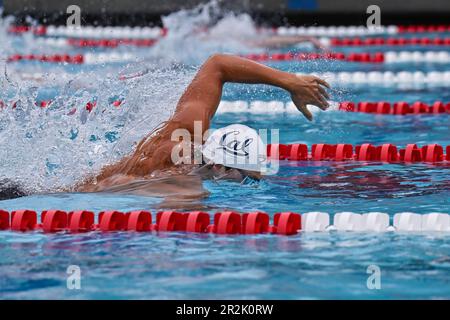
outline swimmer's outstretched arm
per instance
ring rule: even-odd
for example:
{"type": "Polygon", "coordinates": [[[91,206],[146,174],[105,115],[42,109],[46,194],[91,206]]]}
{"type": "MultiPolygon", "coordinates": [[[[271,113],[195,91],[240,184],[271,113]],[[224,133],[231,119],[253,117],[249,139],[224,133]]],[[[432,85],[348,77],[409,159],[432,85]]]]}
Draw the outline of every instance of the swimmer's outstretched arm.
{"type": "Polygon", "coordinates": [[[209,124],[217,109],[221,98],[223,85],[228,82],[272,85],[284,89],[290,93],[292,100],[298,109],[308,120],[312,120],[312,115],[307,108],[307,104],[315,105],[324,110],[329,106],[327,101],[329,97],[324,87],[330,88],[327,82],[317,77],[306,75],[300,76],[268,67],[250,60],[231,55],[217,54],[210,57],[203,65],[180,99],[172,119],[180,126],[193,132],[193,121],[202,121],[204,132],[209,128],[209,124]]]}

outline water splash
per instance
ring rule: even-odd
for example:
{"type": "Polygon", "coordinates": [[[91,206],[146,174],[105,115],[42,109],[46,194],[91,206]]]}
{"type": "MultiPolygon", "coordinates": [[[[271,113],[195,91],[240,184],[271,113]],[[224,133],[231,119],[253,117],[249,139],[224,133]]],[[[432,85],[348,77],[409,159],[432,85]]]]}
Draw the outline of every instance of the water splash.
{"type": "MultiPolygon", "coordinates": [[[[114,161],[131,151],[135,143],[170,116],[182,91],[193,76],[194,70],[175,65],[163,68],[147,65],[149,72],[142,76],[124,81],[119,80],[116,71],[114,76],[107,76],[108,70],[102,72],[86,71],[75,74],[64,86],[52,87],[51,78],[38,86],[28,81],[16,81],[11,73],[15,72],[2,66],[5,71],[0,77],[0,82],[3,89],[0,95],[0,100],[5,101],[5,106],[0,112],[0,143],[2,151],[0,155],[0,179],[13,181],[20,184],[29,192],[47,192],[57,189],[68,188],[81,179],[97,172],[106,164],[114,161]],[[42,90],[49,90],[53,89],[55,97],[48,108],[36,107],[36,101],[42,90]],[[111,105],[114,99],[124,99],[124,103],[118,108],[111,105]],[[87,102],[96,103],[93,109],[90,113],[85,107],[87,102]]],[[[135,71],[131,65],[121,72],[135,71]]]]}
{"type": "Polygon", "coordinates": [[[185,63],[197,64],[204,60],[210,55],[218,52],[229,53],[245,53],[259,51],[247,40],[259,38],[259,34],[253,20],[249,15],[244,13],[240,14],[232,12],[226,11],[220,6],[219,1],[212,1],[189,10],[182,10],[171,14],[162,18],[163,26],[169,30],[167,36],[160,40],[152,50],[152,56],[158,57],[172,61],[177,61],[185,63]]]}
{"type": "MultiPolygon", "coordinates": [[[[179,97],[197,69],[172,62],[198,64],[212,53],[228,51],[244,51],[246,47],[239,39],[256,35],[256,29],[250,17],[244,14],[236,15],[222,10],[216,0],[191,10],[183,10],[164,17],[164,25],[171,31],[155,48],[144,54],[141,49],[134,49],[143,56],[150,57],[145,63],[131,64],[125,67],[115,66],[84,67],[80,66],[60,66],[36,64],[7,64],[4,60],[0,62],[0,100],[4,105],[0,109],[0,164],[0,181],[11,181],[22,186],[28,192],[47,192],[70,188],[77,182],[98,172],[104,165],[115,161],[131,151],[139,140],[171,115],[179,97]],[[43,98],[51,97],[52,103],[45,109],[36,105],[43,98]],[[40,73],[45,75],[39,79],[24,80],[23,72],[33,75],[40,73]],[[125,102],[118,108],[112,106],[111,102],[118,99],[125,102]],[[139,75],[125,80],[119,80],[119,75],[139,75]],[[85,107],[88,102],[96,104],[90,113],[85,107]]],[[[15,37],[8,34],[7,30],[13,19],[0,19],[0,40],[3,45],[0,54],[4,57],[16,51],[22,53],[30,52],[39,53],[48,52],[49,48],[39,47],[31,34],[15,37]]]]}

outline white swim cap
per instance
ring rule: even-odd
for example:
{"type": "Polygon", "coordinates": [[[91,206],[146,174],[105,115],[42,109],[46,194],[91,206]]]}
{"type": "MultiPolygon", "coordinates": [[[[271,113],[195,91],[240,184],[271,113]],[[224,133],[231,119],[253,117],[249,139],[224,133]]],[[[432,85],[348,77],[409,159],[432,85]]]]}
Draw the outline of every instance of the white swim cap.
{"type": "Polygon", "coordinates": [[[214,130],[203,146],[202,152],[205,159],[209,162],[216,164],[220,164],[229,167],[258,172],[264,172],[267,164],[267,153],[266,146],[256,131],[248,126],[237,124],[233,124],[220,129],[214,130]]]}

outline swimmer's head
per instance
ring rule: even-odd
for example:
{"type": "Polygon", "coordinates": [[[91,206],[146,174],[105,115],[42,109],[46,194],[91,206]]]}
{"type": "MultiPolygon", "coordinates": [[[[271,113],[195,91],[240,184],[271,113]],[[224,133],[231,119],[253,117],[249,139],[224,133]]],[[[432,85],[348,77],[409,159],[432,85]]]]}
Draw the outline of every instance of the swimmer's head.
{"type": "Polygon", "coordinates": [[[248,177],[259,180],[266,170],[267,160],[267,153],[266,146],[256,131],[248,126],[238,124],[234,124],[214,131],[208,138],[203,147],[202,151],[205,161],[213,171],[221,175],[227,175],[228,179],[239,175],[243,178],[248,177]]]}

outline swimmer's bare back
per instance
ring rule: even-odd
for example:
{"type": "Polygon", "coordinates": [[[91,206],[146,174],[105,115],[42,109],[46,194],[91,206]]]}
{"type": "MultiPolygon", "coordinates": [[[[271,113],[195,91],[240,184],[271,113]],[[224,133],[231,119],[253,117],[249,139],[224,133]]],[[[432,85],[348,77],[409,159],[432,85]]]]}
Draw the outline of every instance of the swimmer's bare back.
{"type": "Polygon", "coordinates": [[[187,165],[175,165],[171,159],[172,149],[181,142],[171,141],[171,134],[176,129],[187,129],[196,141],[202,141],[203,135],[207,130],[220,102],[223,86],[226,82],[272,85],[284,89],[290,93],[292,100],[298,109],[308,120],[312,120],[312,114],[307,110],[306,104],[316,105],[323,110],[328,108],[328,95],[324,87],[329,87],[328,83],[318,77],[306,75],[300,76],[268,67],[250,60],[231,55],[217,54],[212,56],[203,64],[194,78],[181,97],[171,118],[156,131],[151,133],[140,142],[133,153],[114,164],[105,167],[98,176],[77,187],[78,191],[92,192],[106,190],[112,186],[126,184],[137,179],[186,174],[191,168],[187,165]],[[194,124],[197,120],[202,123],[202,137],[195,137],[194,124]]]}

